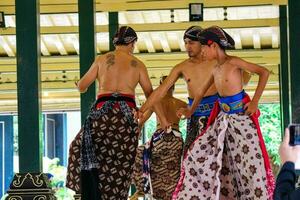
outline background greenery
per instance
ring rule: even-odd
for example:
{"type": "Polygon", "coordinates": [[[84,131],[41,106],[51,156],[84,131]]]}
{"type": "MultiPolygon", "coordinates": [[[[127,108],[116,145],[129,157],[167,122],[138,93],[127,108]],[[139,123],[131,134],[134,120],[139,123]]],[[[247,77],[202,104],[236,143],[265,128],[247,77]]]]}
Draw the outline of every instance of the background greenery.
{"type": "Polygon", "coordinates": [[[273,167],[279,166],[280,164],[280,160],[278,152],[279,146],[281,142],[281,135],[282,135],[281,131],[280,110],[280,105],[279,103],[276,103],[272,104],[263,104],[259,105],[259,108],[261,112],[261,116],[260,116],[259,120],[261,127],[267,150],[272,161],[273,167]]]}

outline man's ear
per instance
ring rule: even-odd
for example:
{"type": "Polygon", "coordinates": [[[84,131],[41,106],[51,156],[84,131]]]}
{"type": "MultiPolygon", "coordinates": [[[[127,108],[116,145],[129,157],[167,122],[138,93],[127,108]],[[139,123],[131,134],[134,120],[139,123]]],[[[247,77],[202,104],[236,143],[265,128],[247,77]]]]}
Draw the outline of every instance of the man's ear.
{"type": "Polygon", "coordinates": [[[133,42],[132,41],[131,46],[133,49],[135,47],[135,43],[137,42],[133,42]]]}
{"type": "Polygon", "coordinates": [[[218,47],[218,44],[215,42],[213,42],[212,46],[214,49],[218,47]]]}

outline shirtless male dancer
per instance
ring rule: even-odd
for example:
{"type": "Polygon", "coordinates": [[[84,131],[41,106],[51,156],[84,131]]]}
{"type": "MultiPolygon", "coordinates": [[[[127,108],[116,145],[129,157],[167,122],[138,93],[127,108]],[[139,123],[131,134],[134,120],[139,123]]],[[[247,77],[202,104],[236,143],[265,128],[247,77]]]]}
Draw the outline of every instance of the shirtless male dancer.
{"type": "Polygon", "coordinates": [[[216,59],[217,63],[213,70],[213,74],[199,88],[194,101],[190,108],[183,108],[178,111],[187,117],[191,115],[197,107],[197,103],[201,101],[202,97],[206,95],[206,90],[210,88],[212,83],[215,83],[219,96],[219,98],[211,114],[207,130],[194,141],[184,158],[182,164],[181,177],[173,196],[173,199],[186,200],[204,199],[219,200],[248,200],[253,199],[271,200],[274,188],[274,180],[267,153],[258,122],[258,103],[268,80],[269,72],[266,68],[247,62],[240,58],[226,54],[225,49],[234,47],[234,40],[220,27],[215,26],[204,30],[199,35],[199,39],[203,47],[203,53],[205,58],[209,60],[216,59]],[[243,89],[242,71],[245,70],[255,73],[259,76],[259,81],[252,100],[248,96],[243,89]]]}
{"type": "MultiPolygon", "coordinates": [[[[99,89],[97,99],[92,106],[89,114],[86,119],[84,126],[70,145],[67,179],[67,187],[81,194],[81,200],[91,200],[110,199],[127,200],[136,153],[136,149],[138,145],[138,125],[133,116],[133,111],[136,107],[134,96],[137,84],[141,85],[146,97],[148,97],[152,91],[152,86],[145,65],[138,59],[132,55],[137,37],[135,32],[131,27],[123,26],[118,30],[113,39],[115,50],[97,57],[86,74],[78,81],[77,86],[80,92],[86,91],[90,84],[97,80],[99,89]]],[[[166,124],[165,118],[162,117],[163,124],[166,124]]]]}
{"type": "MultiPolygon", "coordinates": [[[[171,123],[171,129],[167,131],[163,130],[160,124],[160,120],[157,116],[157,128],[150,140],[145,144],[138,147],[133,174],[133,181],[136,187],[137,191],[134,196],[130,198],[131,200],[136,199],[139,197],[147,196],[155,199],[166,200],[170,200],[170,199],[179,179],[183,145],[183,140],[179,128],[179,124],[180,118],[177,117],[176,112],[179,108],[187,106],[186,103],[179,99],[173,97],[174,88],[174,84],[168,91],[166,95],[162,98],[160,102],[163,108],[164,115],[165,115],[168,122],[171,123]]],[[[143,121],[138,121],[142,125],[151,115],[153,111],[148,110],[143,121]]],[[[160,85],[164,81],[167,76],[163,76],[160,81],[160,85]]]]}
{"type": "MultiPolygon", "coordinates": [[[[185,47],[188,54],[189,58],[178,64],[173,68],[168,76],[164,82],[157,88],[154,91],[151,95],[142,106],[139,111],[140,115],[147,110],[153,105],[160,100],[175,83],[179,78],[183,77],[187,84],[188,93],[189,97],[189,104],[191,105],[196,92],[201,84],[206,81],[212,72],[213,68],[217,62],[213,61],[204,61],[201,54],[201,45],[197,37],[197,36],[203,29],[198,26],[191,26],[185,31],[183,39],[184,39],[185,47]]],[[[192,116],[188,119],[187,126],[187,135],[184,147],[184,151],[186,151],[197,136],[203,130],[206,125],[209,116],[214,104],[218,97],[216,88],[213,83],[205,94],[205,98],[198,104],[197,108],[192,116]]]]}
{"type": "MultiPolygon", "coordinates": [[[[204,83],[208,78],[212,72],[215,65],[217,61],[210,61],[204,60],[201,54],[201,45],[197,37],[197,36],[203,29],[198,26],[190,26],[185,32],[183,37],[185,45],[186,50],[188,54],[189,58],[178,64],[173,68],[165,81],[156,89],[142,106],[139,111],[141,113],[146,110],[161,99],[167,92],[170,87],[172,87],[179,78],[183,77],[187,84],[188,94],[188,104],[191,105],[198,89],[200,85],[204,83]]],[[[217,89],[213,83],[206,92],[201,102],[197,106],[196,110],[194,112],[187,120],[187,134],[185,143],[184,148],[184,153],[189,148],[191,144],[195,139],[204,129],[206,125],[214,104],[218,98],[217,89]]],[[[243,73],[243,81],[246,85],[250,78],[250,74],[245,71],[243,73]]]]}

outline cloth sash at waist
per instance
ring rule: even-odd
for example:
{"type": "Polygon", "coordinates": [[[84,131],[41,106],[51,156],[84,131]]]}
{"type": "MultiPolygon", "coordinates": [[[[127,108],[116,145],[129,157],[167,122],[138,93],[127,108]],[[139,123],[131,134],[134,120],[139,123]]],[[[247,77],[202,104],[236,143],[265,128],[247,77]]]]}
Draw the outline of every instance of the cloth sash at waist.
{"type": "MultiPolygon", "coordinates": [[[[136,107],[135,97],[133,95],[118,93],[108,93],[106,94],[102,94],[98,95],[96,102],[96,108],[98,109],[102,107],[105,102],[109,101],[114,102],[118,102],[122,101],[126,102],[129,107],[134,108],[136,107]],[[116,95],[117,94],[119,95],[116,95]]],[[[115,103],[114,106],[120,108],[120,104],[119,103],[115,103]]]]}
{"type": "MultiPolygon", "coordinates": [[[[160,129],[162,131],[157,130],[153,135],[151,141],[153,143],[154,143],[159,140],[163,137],[163,134],[168,134],[170,133],[166,133],[164,130],[160,129]]],[[[171,134],[172,133],[177,137],[181,137],[181,132],[180,134],[179,130],[172,128],[171,134]]]]}
{"type": "MultiPolygon", "coordinates": [[[[209,116],[213,108],[214,104],[217,100],[218,99],[218,95],[216,94],[214,95],[208,96],[203,98],[197,107],[195,111],[192,116],[209,116]]],[[[193,102],[193,100],[192,98],[188,98],[189,107],[190,106],[191,106],[193,102]]]]}
{"type": "Polygon", "coordinates": [[[232,96],[223,97],[219,97],[219,105],[221,110],[226,113],[231,114],[237,113],[244,112],[244,105],[243,100],[246,94],[244,90],[241,91],[241,92],[232,96]]]}

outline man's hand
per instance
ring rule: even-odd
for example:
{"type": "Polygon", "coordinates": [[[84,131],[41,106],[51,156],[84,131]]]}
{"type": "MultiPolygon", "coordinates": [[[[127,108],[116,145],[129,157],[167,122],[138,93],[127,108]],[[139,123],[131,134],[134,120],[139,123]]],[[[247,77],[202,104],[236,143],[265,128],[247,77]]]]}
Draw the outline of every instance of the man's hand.
{"type": "Polygon", "coordinates": [[[280,146],[279,151],[280,156],[282,164],[289,161],[295,163],[300,155],[300,146],[298,145],[294,146],[290,146],[289,144],[290,136],[289,130],[290,129],[286,128],[284,137],[283,141],[280,146]]]}
{"type": "Polygon", "coordinates": [[[137,109],[133,109],[133,113],[135,121],[138,123],[141,121],[144,121],[142,120],[143,118],[144,113],[137,109]]]}
{"type": "Polygon", "coordinates": [[[168,133],[170,133],[172,130],[172,124],[169,122],[165,120],[164,120],[162,121],[161,122],[161,128],[168,133]]]}
{"type": "Polygon", "coordinates": [[[180,119],[190,118],[192,114],[191,110],[189,109],[191,108],[181,108],[179,109],[178,109],[176,113],[177,117],[182,118],[180,119]]]}
{"type": "Polygon", "coordinates": [[[251,101],[249,102],[246,104],[245,103],[244,109],[246,114],[252,116],[255,112],[256,114],[256,112],[258,108],[258,102],[251,101]]]}

